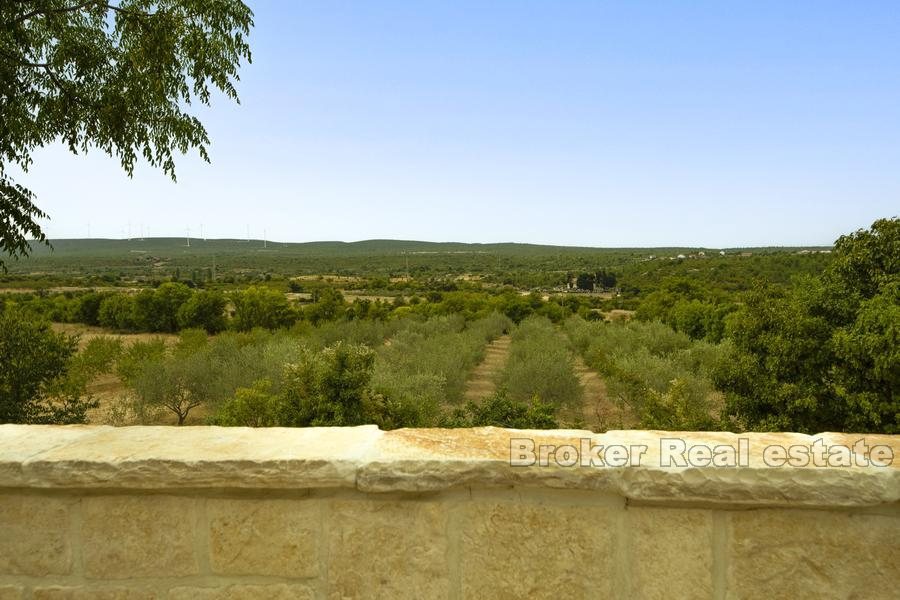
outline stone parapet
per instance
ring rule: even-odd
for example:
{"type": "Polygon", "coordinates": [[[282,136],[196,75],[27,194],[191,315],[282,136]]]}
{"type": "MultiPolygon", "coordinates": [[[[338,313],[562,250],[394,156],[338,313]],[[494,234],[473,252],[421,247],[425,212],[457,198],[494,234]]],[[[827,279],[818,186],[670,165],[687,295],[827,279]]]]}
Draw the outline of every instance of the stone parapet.
{"type": "Polygon", "coordinates": [[[525,431],[490,428],[451,430],[427,429],[383,432],[374,427],[290,429],[190,427],[1,426],[0,431],[0,599],[413,598],[844,598],[894,598],[900,586],[900,437],[864,434],[748,434],[634,431],[525,431]]]}

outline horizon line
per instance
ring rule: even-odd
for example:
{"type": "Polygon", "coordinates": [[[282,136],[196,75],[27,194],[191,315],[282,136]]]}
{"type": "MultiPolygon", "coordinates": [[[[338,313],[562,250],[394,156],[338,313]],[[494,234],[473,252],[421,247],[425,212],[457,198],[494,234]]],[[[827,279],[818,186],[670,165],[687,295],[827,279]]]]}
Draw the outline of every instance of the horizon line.
{"type": "MultiPolygon", "coordinates": [[[[171,240],[190,240],[194,242],[218,242],[261,243],[291,245],[338,244],[350,245],[377,242],[424,244],[442,245],[485,246],[511,245],[556,248],[600,250],[644,250],[667,249],[714,250],[779,249],[832,249],[835,244],[805,244],[787,245],[783,244],[735,246],[707,246],[676,244],[645,246],[601,246],[569,245],[511,241],[491,242],[476,242],[420,240],[395,238],[370,238],[350,241],[340,240],[282,241],[264,238],[241,238],[235,237],[209,238],[190,236],[155,236],[126,238],[110,237],[98,237],[46,238],[47,243],[60,242],[87,242],[92,241],[115,242],[133,242],[171,240]]],[[[39,246],[44,245],[42,241],[32,239],[27,242],[39,246]]]]}

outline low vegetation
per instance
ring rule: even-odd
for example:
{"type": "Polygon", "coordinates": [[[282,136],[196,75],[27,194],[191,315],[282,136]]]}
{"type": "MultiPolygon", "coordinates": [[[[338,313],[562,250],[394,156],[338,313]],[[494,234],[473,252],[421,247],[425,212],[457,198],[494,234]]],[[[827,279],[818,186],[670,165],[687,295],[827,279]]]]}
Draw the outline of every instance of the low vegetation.
{"type": "Polygon", "coordinates": [[[571,317],[564,326],[573,346],[584,358],[586,363],[605,378],[610,398],[636,417],[642,428],[677,430],[712,430],[729,427],[722,419],[721,395],[716,392],[710,375],[721,355],[721,348],[703,341],[695,341],[659,322],[601,323],[588,323],[578,317],[571,317]]]}
{"type": "MultiPolygon", "coordinates": [[[[500,425],[514,427],[577,426],[582,387],[574,367],[600,374],[603,402],[612,402],[633,426],[664,429],[693,429],[899,432],[900,408],[894,392],[900,388],[900,220],[879,220],[871,228],[840,238],[831,254],[781,252],[751,256],[656,260],[636,256],[615,266],[574,262],[583,272],[560,271],[568,289],[518,289],[510,284],[522,274],[510,271],[508,281],[405,277],[394,280],[376,275],[290,280],[261,278],[246,285],[175,277],[132,289],[33,290],[0,296],[0,422],[73,423],[91,419],[115,423],[216,423],[224,425],[285,426],[376,424],[382,427],[500,425]],[[491,341],[508,332],[512,340],[505,363],[490,367],[497,383],[480,398],[463,401],[466,384],[491,341]],[[50,322],[82,324],[91,334],[83,339],[55,331],[50,322]],[[104,396],[99,410],[94,384],[100,377],[117,392],[104,396]]],[[[539,261],[538,254],[525,254],[524,263],[539,261]]]]}

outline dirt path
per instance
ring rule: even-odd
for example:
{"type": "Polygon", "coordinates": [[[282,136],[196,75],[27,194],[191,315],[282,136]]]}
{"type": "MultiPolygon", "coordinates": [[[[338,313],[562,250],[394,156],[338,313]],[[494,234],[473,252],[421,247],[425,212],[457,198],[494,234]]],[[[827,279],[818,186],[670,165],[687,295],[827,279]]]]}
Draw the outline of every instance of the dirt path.
{"type": "Polygon", "coordinates": [[[633,416],[610,399],[605,382],[598,373],[588,367],[580,356],[575,356],[573,364],[573,369],[583,388],[583,399],[580,417],[583,421],[585,427],[593,431],[603,431],[611,429],[624,429],[634,427],[635,423],[633,416]]]}
{"type": "Polygon", "coordinates": [[[496,377],[502,370],[507,362],[511,340],[510,335],[503,335],[490,343],[486,346],[484,360],[474,368],[466,384],[464,395],[464,401],[479,401],[493,393],[496,388],[496,377]]]}

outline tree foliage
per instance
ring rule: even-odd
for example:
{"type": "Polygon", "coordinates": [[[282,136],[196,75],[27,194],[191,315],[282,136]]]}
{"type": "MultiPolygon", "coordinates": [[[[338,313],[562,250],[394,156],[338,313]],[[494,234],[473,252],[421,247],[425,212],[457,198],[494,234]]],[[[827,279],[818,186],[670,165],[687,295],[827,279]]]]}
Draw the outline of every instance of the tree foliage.
{"type": "Polygon", "coordinates": [[[184,304],[180,306],[177,312],[177,320],[180,328],[203,328],[207,333],[214,334],[225,329],[227,324],[225,317],[226,300],[223,294],[215,291],[202,290],[192,294],[184,304]]]}
{"type": "Polygon", "coordinates": [[[581,385],[573,369],[572,357],[565,339],[554,327],[550,321],[544,317],[532,316],[521,323],[513,333],[508,360],[499,378],[500,385],[506,389],[510,398],[514,401],[524,403],[536,398],[557,407],[564,406],[578,406],[582,399],[583,393],[581,385]]]}
{"type": "Polygon", "coordinates": [[[556,407],[549,403],[541,401],[537,396],[533,397],[530,402],[518,401],[511,399],[505,389],[501,388],[480,402],[469,401],[461,408],[454,411],[446,425],[450,427],[471,427],[490,426],[523,429],[554,429],[559,426],[556,416],[556,407]]]}
{"type": "Polygon", "coordinates": [[[208,160],[209,137],[202,123],[188,111],[193,101],[208,105],[215,90],[237,101],[236,83],[240,63],[251,58],[246,38],[253,23],[251,10],[239,0],[15,0],[0,2],[0,198],[0,253],[18,257],[29,253],[28,238],[45,239],[38,220],[47,216],[35,206],[33,193],[14,181],[8,171],[13,165],[27,172],[35,149],[60,140],[74,153],[83,153],[94,147],[117,158],[130,176],[139,157],[175,178],[174,154],[196,149],[204,160],[208,160]]]}
{"type": "Polygon", "coordinates": [[[728,424],[719,423],[720,403],[709,375],[723,351],[721,346],[691,339],[683,333],[677,332],[660,322],[639,322],[622,323],[586,322],[576,316],[566,321],[564,328],[574,348],[584,359],[587,364],[603,375],[609,397],[624,409],[625,416],[631,421],[605,423],[609,427],[633,427],[676,430],[702,430],[719,429],[728,424]]]}
{"type": "Polygon", "coordinates": [[[86,412],[93,404],[84,394],[85,377],[70,377],[73,359],[77,346],[77,338],[53,332],[47,323],[30,320],[23,315],[11,310],[0,311],[0,410],[0,423],[79,423],[85,421],[86,412]]]}
{"type": "Polygon", "coordinates": [[[763,289],[751,295],[744,307],[731,318],[730,330],[736,350],[729,361],[724,361],[716,374],[717,384],[728,393],[729,410],[748,428],[810,432],[831,431],[900,432],[900,402],[895,395],[900,387],[900,238],[900,219],[877,220],[871,227],[840,238],[835,244],[834,259],[821,277],[804,277],[786,291],[763,289]]]}
{"type": "Polygon", "coordinates": [[[270,288],[253,286],[241,291],[231,294],[231,300],[234,306],[234,314],[233,325],[237,331],[249,331],[255,328],[263,328],[271,330],[290,326],[296,322],[299,316],[290,304],[284,294],[270,288]]]}

